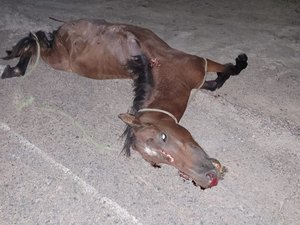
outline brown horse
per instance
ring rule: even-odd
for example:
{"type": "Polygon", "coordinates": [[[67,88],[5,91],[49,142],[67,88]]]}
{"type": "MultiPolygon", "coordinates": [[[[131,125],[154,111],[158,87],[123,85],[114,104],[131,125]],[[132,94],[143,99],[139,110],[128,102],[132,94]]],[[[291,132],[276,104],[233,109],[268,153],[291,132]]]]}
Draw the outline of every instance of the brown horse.
{"type": "Polygon", "coordinates": [[[211,60],[188,54],[172,48],[150,30],[132,25],[109,23],[103,20],[90,20],[82,19],[65,23],[57,30],[52,33],[47,33],[39,31],[22,39],[9,51],[4,59],[8,60],[17,57],[21,58],[15,67],[6,66],[1,79],[25,75],[28,63],[33,56],[40,55],[44,61],[55,69],[74,72],[83,76],[95,79],[118,79],[129,78],[134,80],[134,100],[130,113],[119,114],[119,118],[128,125],[124,133],[126,138],[123,150],[129,157],[131,148],[138,151],[144,159],[156,167],[160,167],[160,164],[168,164],[176,167],[185,179],[191,179],[194,184],[204,189],[217,185],[218,180],[222,178],[224,170],[218,161],[209,157],[186,129],[178,124],[186,109],[191,90],[197,88],[207,89],[212,91],[220,88],[231,75],[238,75],[247,65],[247,56],[243,53],[236,58],[236,65],[230,64],[220,64],[211,60]],[[216,72],[218,76],[215,80],[205,81],[206,72],[216,72]]]}

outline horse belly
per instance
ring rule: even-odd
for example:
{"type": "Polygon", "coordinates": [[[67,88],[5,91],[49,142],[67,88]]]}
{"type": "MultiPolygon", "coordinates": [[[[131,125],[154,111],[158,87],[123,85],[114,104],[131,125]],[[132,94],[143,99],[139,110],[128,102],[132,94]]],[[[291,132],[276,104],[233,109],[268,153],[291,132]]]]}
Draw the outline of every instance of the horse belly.
{"type": "Polygon", "coordinates": [[[78,55],[71,57],[70,61],[72,73],[73,72],[77,73],[83,76],[95,79],[113,79],[130,78],[130,74],[127,72],[126,67],[119,62],[116,57],[115,57],[110,54],[103,54],[103,49],[99,49],[97,52],[97,49],[89,49],[78,55]]]}
{"type": "Polygon", "coordinates": [[[127,62],[134,56],[142,54],[142,52],[138,42],[133,34],[124,30],[122,26],[118,25],[95,25],[97,24],[87,22],[87,26],[83,27],[79,26],[82,30],[75,29],[75,32],[68,32],[69,36],[67,37],[70,59],[70,66],[72,71],[84,76],[96,79],[112,79],[133,78],[133,76],[127,68],[127,62]]]}

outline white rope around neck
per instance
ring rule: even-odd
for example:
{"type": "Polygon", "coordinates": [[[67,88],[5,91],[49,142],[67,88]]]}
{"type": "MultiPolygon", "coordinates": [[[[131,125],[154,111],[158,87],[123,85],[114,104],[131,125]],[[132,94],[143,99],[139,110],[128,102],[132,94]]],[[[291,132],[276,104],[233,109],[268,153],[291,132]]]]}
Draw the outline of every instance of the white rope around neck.
{"type": "Polygon", "coordinates": [[[161,109],[151,108],[144,108],[137,111],[140,112],[158,112],[163,113],[169,116],[174,120],[176,124],[178,124],[178,120],[177,119],[174,115],[167,111],[161,109]]]}

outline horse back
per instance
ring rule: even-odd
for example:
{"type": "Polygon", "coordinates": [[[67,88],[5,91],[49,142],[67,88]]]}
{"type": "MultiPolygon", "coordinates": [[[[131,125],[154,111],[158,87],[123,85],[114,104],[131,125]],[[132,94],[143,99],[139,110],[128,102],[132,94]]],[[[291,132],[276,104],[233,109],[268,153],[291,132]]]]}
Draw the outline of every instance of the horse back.
{"type": "Polygon", "coordinates": [[[144,55],[150,59],[162,55],[166,55],[164,52],[171,49],[168,45],[151,31],[146,29],[135,26],[122,24],[109,23],[104,20],[88,20],[82,19],[80,20],[71,21],[62,25],[55,34],[54,48],[55,50],[55,46],[63,46],[63,49],[56,48],[56,51],[65,51],[65,56],[69,62],[69,70],[84,76],[96,79],[107,79],[134,78],[134,75],[130,73],[126,67],[127,62],[134,56],[139,55],[144,55]]]}
{"type": "MultiPolygon", "coordinates": [[[[63,46],[66,50],[66,58],[68,59],[69,65],[71,71],[90,78],[99,79],[122,78],[128,78],[131,76],[125,70],[123,65],[125,65],[129,54],[128,39],[124,37],[121,30],[118,31],[109,25],[104,21],[99,20],[95,21],[85,20],[78,20],[74,21],[71,21],[64,24],[59,28],[55,36],[55,45],[63,46]]],[[[138,50],[137,45],[136,48],[138,50]]]]}

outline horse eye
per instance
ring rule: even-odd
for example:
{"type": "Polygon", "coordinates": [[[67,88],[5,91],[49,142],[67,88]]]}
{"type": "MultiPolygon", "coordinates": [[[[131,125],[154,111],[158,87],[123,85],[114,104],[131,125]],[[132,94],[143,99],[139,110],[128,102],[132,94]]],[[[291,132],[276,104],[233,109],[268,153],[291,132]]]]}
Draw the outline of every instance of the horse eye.
{"type": "Polygon", "coordinates": [[[166,142],[167,138],[167,135],[165,133],[161,133],[160,136],[161,140],[164,142],[166,142]]]}

